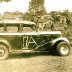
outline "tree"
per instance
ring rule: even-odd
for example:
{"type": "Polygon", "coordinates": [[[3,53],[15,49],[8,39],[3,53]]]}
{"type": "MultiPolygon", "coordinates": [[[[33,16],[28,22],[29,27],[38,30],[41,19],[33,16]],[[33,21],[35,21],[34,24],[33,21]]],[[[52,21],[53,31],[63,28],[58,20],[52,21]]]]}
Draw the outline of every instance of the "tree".
{"type": "Polygon", "coordinates": [[[32,1],[28,4],[31,5],[29,7],[29,11],[28,9],[29,13],[34,14],[42,15],[46,14],[46,12],[44,6],[44,0],[30,0],[32,1]]]}
{"type": "Polygon", "coordinates": [[[26,12],[23,16],[23,20],[31,20],[33,18],[32,14],[26,12]]]}
{"type": "Polygon", "coordinates": [[[64,13],[63,11],[61,15],[66,17],[67,26],[68,25],[72,23],[72,17],[71,12],[67,9],[68,10],[64,10],[64,13]]]}

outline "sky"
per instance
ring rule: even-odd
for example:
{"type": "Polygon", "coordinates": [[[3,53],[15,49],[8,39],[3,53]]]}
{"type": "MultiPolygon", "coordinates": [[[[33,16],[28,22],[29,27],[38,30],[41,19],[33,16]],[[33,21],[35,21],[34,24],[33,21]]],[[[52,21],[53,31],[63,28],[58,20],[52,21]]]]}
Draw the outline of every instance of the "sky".
{"type": "MultiPolygon", "coordinates": [[[[0,13],[8,12],[12,12],[17,11],[25,13],[28,9],[29,5],[29,1],[31,0],[12,0],[9,2],[1,2],[0,5],[0,13]]],[[[61,11],[62,11],[66,9],[70,10],[71,12],[72,10],[72,1],[70,0],[45,0],[44,6],[45,6],[47,12],[54,11],[58,11],[56,10],[61,11]]]]}
{"type": "Polygon", "coordinates": [[[72,10],[72,0],[45,0],[45,7],[47,12],[54,11],[58,11],[56,10],[61,11],[62,11],[66,9],[70,10],[71,12],[72,10]]]}
{"type": "Polygon", "coordinates": [[[31,0],[12,0],[9,2],[1,2],[0,5],[0,13],[7,12],[13,12],[17,11],[22,12],[26,12],[27,11],[29,6],[29,1],[31,0]]]}

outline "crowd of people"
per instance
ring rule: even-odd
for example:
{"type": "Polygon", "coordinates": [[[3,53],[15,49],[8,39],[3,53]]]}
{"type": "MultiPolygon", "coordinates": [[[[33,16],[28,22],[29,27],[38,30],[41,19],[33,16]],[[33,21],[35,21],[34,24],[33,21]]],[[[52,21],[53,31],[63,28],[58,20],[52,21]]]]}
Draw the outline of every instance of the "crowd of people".
{"type": "Polygon", "coordinates": [[[61,18],[63,17],[59,18],[59,21],[55,22],[54,22],[52,17],[48,15],[40,17],[39,16],[36,22],[36,24],[39,30],[51,31],[52,30],[61,31],[65,29],[66,29],[67,26],[65,18],[61,18]]]}
{"type": "Polygon", "coordinates": [[[47,15],[42,16],[38,17],[36,22],[37,30],[40,31],[61,31],[64,37],[71,38],[72,35],[71,30],[67,24],[66,22],[66,18],[63,16],[59,16],[59,20],[55,22],[54,21],[54,20],[51,16],[47,15]]]}

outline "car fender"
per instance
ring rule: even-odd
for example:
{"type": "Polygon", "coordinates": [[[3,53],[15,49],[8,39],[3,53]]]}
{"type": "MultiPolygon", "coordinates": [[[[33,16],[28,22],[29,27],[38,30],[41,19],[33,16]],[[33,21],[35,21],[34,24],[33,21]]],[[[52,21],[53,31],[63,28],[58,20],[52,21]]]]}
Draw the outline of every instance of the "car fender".
{"type": "Polygon", "coordinates": [[[62,38],[58,38],[51,41],[52,45],[56,44],[58,42],[64,41],[68,43],[69,44],[70,44],[69,40],[67,38],[61,37],[62,38]]]}
{"type": "Polygon", "coordinates": [[[8,49],[10,53],[11,50],[11,46],[8,41],[2,38],[0,38],[0,44],[4,44],[8,49]]]}

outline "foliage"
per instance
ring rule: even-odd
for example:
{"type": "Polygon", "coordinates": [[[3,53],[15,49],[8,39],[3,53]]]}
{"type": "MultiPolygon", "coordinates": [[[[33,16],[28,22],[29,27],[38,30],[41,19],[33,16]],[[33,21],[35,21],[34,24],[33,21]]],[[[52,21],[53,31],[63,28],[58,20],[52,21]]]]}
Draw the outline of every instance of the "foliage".
{"type": "Polygon", "coordinates": [[[54,22],[60,21],[59,20],[59,16],[56,16],[60,14],[56,11],[52,11],[49,13],[53,18],[54,22]]]}
{"type": "Polygon", "coordinates": [[[46,14],[46,12],[44,6],[44,0],[31,0],[31,2],[29,4],[29,11],[28,9],[29,13],[33,14],[42,15],[46,14]]]}
{"type": "Polygon", "coordinates": [[[64,10],[63,12],[57,11],[52,11],[49,13],[53,18],[55,23],[56,22],[59,20],[59,16],[64,16],[66,19],[67,26],[68,25],[72,24],[72,12],[71,12],[68,10],[64,10]]]}
{"type": "Polygon", "coordinates": [[[2,1],[7,2],[12,1],[10,0],[0,0],[0,2],[4,2],[2,1]]]}
{"type": "Polygon", "coordinates": [[[32,14],[28,13],[25,13],[23,16],[23,20],[31,20],[32,18],[32,14]]]}
{"type": "Polygon", "coordinates": [[[37,20],[37,16],[45,15],[46,13],[44,6],[44,0],[31,0],[29,3],[29,7],[28,12],[27,12],[23,15],[23,19],[26,20],[35,21],[36,22],[37,20]]]}
{"type": "Polygon", "coordinates": [[[65,16],[66,17],[66,21],[68,25],[71,24],[72,20],[71,13],[69,10],[64,10],[64,13],[63,11],[61,15],[65,16]]]}

